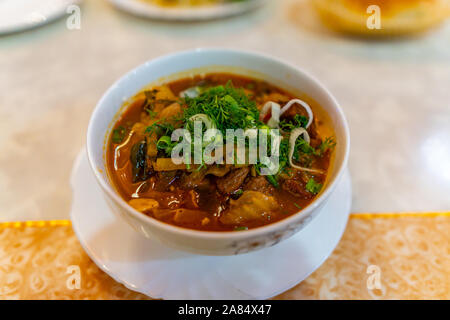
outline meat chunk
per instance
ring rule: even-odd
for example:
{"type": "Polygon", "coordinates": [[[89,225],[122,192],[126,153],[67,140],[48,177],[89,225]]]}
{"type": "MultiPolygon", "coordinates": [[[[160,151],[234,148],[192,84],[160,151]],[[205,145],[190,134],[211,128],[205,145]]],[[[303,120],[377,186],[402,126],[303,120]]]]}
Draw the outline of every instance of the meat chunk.
{"type": "Polygon", "coordinates": [[[247,183],[245,184],[243,189],[246,191],[247,190],[254,191],[258,191],[267,195],[272,195],[275,189],[274,188],[268,181],[264,176],[256,176],[258,177],[253,177],[249,179],[247,183]]]}
{"type": "Polygon", "coordinates": [[[282,184],[282,189],[285,190],[295,196],[300,197],[304,199],[311,199],[315,196],[314,195],[307,191],[303,182],[304,181],[300,181],[293,179],[287,179],[289,180],[285,180],[282,184]]]}
{"type": "Polygon", "coordinates": [[[176,102],[171,104],[165,108],[159,113],[158,117],[159,119],[163,119],[167,122],[173,124],[177,123],[176,117],[182,115],[183,111],[181,105],[176,102]]]}
{"type": "Polygon", "coordinates": [[[154,190],[162,192],[167,191],[169,191],[170,186],[179,178],[179,176],[176,171],[162,171],[157,173],[158,180],[157,178],[156,181],[154,185],[154,190]]]}
{"type": "Polygon", "coordinates": [[[223,177],[216,180],[217,187],[220,192],[224,194],[229,194],[239,189],[240,187],[244,182],[244,181],[249,173],[250,169],[247,167],[241,167],[243,168],[236,169],[232,171],[223,177]]]}
{"type": "Polygon", "coordinates": [[[195,189],[198,195],[198,199],[197,203],[199,208],[200,209],[214,215],[218,214],[223,211],[224,205],[226,198],[219,194],[214,186],[207,188],[201,188],[195,189]]]}
{"type": "Polygon", "coordinates": [[[308,114],[304,108],[298,104],[294,103],[286,112],[284,112],[281,118],[282,119],[292,119],[298,114],[303,116],[308,117],[308,114]]]}
{"type": "Polygon", "coordinates": [[[200,171],[195,171],[189,174],[185,173],[181,176],[180,182],[180,186],[182,189],[189,190],[193,189],[200,188],[204,189],[211,188],[211,184],[210,180],[206,177],[205,178],[206,173],[205,169],[200,171]]]}
{"type": "Polygon", "coordinates": [[[230,209],[223,214],[220,218],[221,223],[228,225],[243,225],[247,223],[256,223],[260,222],[262,224],[270,220],[271,216],[278,207],[277,201],[272,197],[256,191],[245,191],[239,199],[230,201],[230,209]]]}

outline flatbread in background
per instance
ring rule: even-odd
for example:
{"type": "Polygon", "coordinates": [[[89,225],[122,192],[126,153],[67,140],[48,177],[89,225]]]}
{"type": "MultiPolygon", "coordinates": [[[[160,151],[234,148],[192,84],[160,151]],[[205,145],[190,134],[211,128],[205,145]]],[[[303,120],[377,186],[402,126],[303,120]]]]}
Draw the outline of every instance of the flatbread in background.
{"type": "Polygon", "coordinates": [[[314,6],[317,10],[323,23],[335,30],[347,33],[371,36],[399,35],[412,34],[425,31],[440,24],[446,19],[450,17],[450,0],[342,0],[338,1],[332,0],[311,0],[314,6]],[[381,22],[381,29],[369,29],[366,23],[374,12],[373,10],[368,13],[368,8],[373,5],[378,6],[380,10],[381,22]]]}

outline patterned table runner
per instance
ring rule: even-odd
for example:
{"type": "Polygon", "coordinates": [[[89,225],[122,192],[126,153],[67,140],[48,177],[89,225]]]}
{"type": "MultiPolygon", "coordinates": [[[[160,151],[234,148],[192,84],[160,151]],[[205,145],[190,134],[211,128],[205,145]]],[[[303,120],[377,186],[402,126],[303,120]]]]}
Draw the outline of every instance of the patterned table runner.
{"type": "MultiPolygon", "coordinates": [[[[423,214],[352,214],[343,237],[337,248],[324,264],[306,280],[292,289],[276,297],[275,299],[450,299],[450,213],[425,213],[423,214]]],[[[130,290],[115,281],[99,269],[89,258],[80,245],[71,227],[70,220],[39,221],[0,223],[0,299],[148,299],[148,297],[130,290]]]]}

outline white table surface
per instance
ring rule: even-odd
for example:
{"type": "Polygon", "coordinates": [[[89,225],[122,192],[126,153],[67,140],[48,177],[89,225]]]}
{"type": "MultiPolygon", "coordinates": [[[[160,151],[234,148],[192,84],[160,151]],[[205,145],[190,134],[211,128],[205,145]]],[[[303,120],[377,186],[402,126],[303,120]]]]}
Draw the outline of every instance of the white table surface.
{"type": "Polygon", "coordinates": [[[115,80],[130,69],[149,59],[174,51],[203,46],[216,46],[249,49],[268,53],[300,66],[320,79],[335,94],[347,115],[351,129],[352,147],[349,164],[353,182],[353,212],[450,211],[450,23],[420,38],[397,41],[367,41],[338,36],[322,28],[308,5],[302,0],[279,0],[253,13],[229,19],[204,23],[172,23],[143,20],[118,11],[105,1],[85,0],[82,6],[81,30],[68,31],[65,19],[34,30],[0,38],[0,221],[68,218],[71,199],[69,177],[73,161],[85,142],[85,133],[90,114],[101,95],[115,80]]]}

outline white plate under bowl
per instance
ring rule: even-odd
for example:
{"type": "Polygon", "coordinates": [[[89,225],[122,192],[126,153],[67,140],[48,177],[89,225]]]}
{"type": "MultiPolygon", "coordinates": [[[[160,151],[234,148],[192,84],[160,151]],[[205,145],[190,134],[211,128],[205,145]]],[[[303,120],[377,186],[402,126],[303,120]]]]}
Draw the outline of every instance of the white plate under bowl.
{"type": "Polygon", "coordinates": [[[208,20],[227,17],[244,13],[251,10],[255,9],[268,0],[249,0],[241,2],[217,4],[216,5],[189,7],[164,7],[139,0],[110,0],[110,2],[118,8],[129,13],[139,16],[147,18],[162,20],[194,21],[197,20],[208,20]]]}
{"type": "Polygon", "coordinates": [[[50,22],[65,15],[68,7],[73,4],[78,4],[82,0],[0,0],[0,35],[5,34],[22,31],[40,26],[50,22]]]}
{"type": "Polygon", "coordinates": [[[245,254],[221,257],[196,255],[167,248],[159,243],[143,237],[111,212],[90,168],[85,149],[78,156],[73,169],[71,180],[73,191],[73,201],[71,211],[71,218],[74,230],[84,249],[93,261],[110,276],[130,289],[154,298],[175,299],[266,299],[286,291],[306,278],[328,258],[338,243],[345,229],[351,205],[351,187],[350,176],[347,170],[321,213],[302,230],[290,238],[274,246],[245,254]]]}

